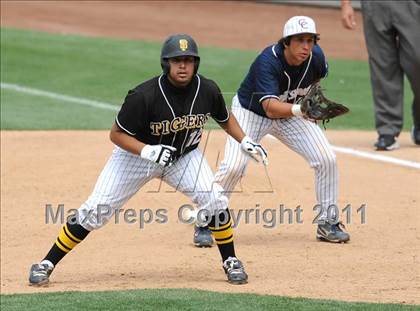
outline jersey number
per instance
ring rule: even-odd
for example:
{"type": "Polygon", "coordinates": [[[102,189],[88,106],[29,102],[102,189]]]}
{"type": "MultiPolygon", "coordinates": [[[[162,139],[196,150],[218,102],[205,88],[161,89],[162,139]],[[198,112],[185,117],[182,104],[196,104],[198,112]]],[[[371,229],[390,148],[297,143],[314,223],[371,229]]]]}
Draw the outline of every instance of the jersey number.
{"type": "Polygon", "coordinates": [[[185,148],[187,148],[191,146],[195,145],[199,143],[202,135],[202,128],[201,128],[192,132],[189,136],[187,144],[186,143],[185,148]]]}

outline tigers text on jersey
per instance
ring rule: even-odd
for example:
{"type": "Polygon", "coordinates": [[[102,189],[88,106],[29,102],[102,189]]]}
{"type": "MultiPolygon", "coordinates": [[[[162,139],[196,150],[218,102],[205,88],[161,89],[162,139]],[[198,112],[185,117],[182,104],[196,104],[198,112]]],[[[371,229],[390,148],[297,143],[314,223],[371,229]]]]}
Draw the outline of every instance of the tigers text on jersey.
{"type": "Polygon", "coordinates": [[[153,145],[160,144],[170,145],[177,148],[176,156],[178,157],[196,148],[200,141],[203,128],[210,116],[219,123],[226,122],[230,117],[220,90],[215,82],[200,75],[195,75],[188,86],[181,88],[177,88],[170,83],[166,75],[162,75],[153,78],[139,85],[129,92],[116,118],[117,125],[129,135],[144,143],[153,145]]]}
{"type": "Polygon", "coordinates": [[[306,61],[297,66],[292,66],[287,63],[284,56],[284,48],[278,44],[275,44],[264,49],[257,57],[251,66],[249,71],[238,91],[238,96],[240,104],[245,108],[265,117],[267,117],[261,103],[264,99],[272,97],[284,102],[293,103],[298,96],[304,96],[315,81],[327,76],[328,67],[322,50],[318,45],[314,45],[312,52],[306,61]]]}

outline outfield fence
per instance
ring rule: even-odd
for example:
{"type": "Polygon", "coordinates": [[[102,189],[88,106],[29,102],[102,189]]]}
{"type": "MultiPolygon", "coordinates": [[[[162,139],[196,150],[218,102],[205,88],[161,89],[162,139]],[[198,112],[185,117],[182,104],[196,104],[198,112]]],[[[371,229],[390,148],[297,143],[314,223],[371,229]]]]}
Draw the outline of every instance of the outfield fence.
{"type": "MultiPolygon", "coordinates": [[[[277,4],[298,5],[302,5],[316,7],[338,8],[340,8],[340,0],[265,0],[263,1],[255,1],[258,2],[263,2],[277,4]]],[[[359,0],[353,0],[351,2],[354,9],[360,9],[361,5],[359,0]]]]}

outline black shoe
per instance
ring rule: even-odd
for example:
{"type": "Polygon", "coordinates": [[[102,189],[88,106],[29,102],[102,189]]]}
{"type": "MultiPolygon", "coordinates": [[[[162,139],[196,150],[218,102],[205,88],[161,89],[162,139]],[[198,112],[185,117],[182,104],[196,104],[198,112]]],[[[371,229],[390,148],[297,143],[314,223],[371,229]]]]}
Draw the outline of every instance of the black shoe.
{"type": "Polygon", "coordinates": [[[194,235],[193,242],[196,247],[211,247],[213,243],[212,233],[208,227],[203,227],[195,226],[194,231],[194,235]]]}
{"type": "Polygon", "coordinates": [[[225,260],[223,264],[223,268],[226,274],[229,283],[237,285],[242,284],[246,284],[248,280],[248,276],[244,269],[242,262],[235,257],[229,257],[229,258],[225,260]]]}
{"type": "Polygon", "coordinates": [[[375,144],[376,150],[392,150],[397,149],[399,148],[399,144],[395,136],[391,135],[379,135],[378,141],[375,144]]]}
{"type": "Polygon", "coordinates": [[[29,285],[36,286],[43,286],[48,284],[49,282],[49,277],[52,272],[54,268],[50,266],[47,264],[33,264],[31,267],[29,275],[29,285]]]}
{"type": "Polygon", "coordinates": [[[420,145],[420,127],[413,126],[411,133],[412,141],[413,139],[414,144],[419,145],[420,145]]]}
{"type": "Polygon", "coordinates": [[[317,239],[323,241],[339,243],[344,243],[349,241],[350,239],[350,235],[346,232],[343,231],[344,225],[340,222],[336,224],[330,224],[327,222],[323,223],[325,224],[320,224],[318,225],[317,234],[317,239]]]}

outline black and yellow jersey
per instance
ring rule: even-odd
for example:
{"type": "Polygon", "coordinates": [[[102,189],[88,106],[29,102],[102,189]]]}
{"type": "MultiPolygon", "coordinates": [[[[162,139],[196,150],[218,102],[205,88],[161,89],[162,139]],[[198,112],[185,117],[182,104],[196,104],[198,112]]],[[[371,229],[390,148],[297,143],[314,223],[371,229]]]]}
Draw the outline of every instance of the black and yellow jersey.
{"type": "Polygon", "coordinates": [[[199,144],[204,126],[210,117],[221,124],[229,119],[229,113],[220,90],[215,82],[197,74],[192,79],[191,83],[185,87],[176,87],[170,83],[166,75],[157,76],[141,84],[129,91],[121,108],[116,118],[116,123],[124,132],[142,142],[150,145],[163,144],[177,148],[176,157],[184,154],[196,148],[199,144]]]}

